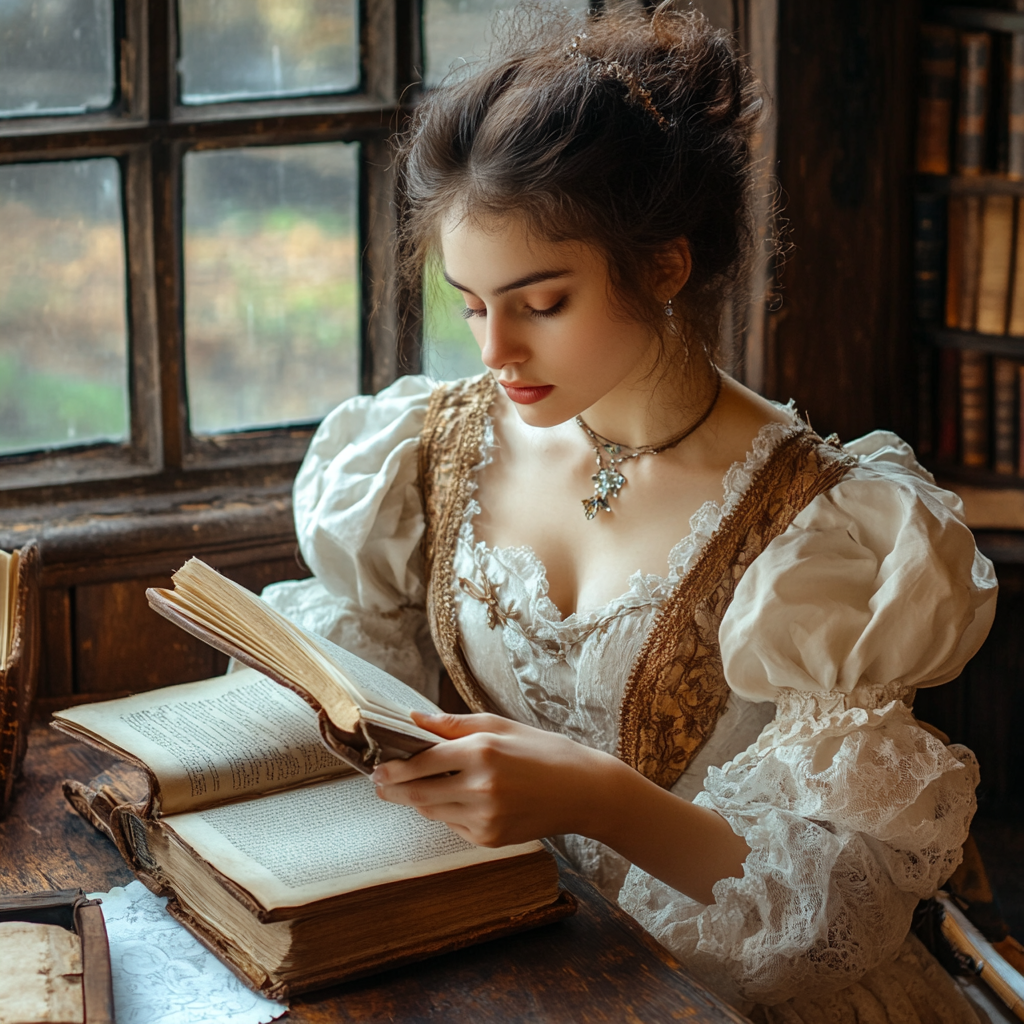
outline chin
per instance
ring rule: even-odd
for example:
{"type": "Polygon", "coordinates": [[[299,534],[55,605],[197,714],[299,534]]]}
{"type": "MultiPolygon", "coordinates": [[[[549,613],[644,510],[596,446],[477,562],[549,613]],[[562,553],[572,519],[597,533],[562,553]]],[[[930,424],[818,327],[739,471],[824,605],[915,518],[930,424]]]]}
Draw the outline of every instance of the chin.
{"type": "Polygon", "coordinates": [[[532,427],[541,428],[547,428],[556,426],[566,422],[578,414],[573,411],[566,411],[564,407],[554,404],[548,406],[546,400],[532,405],[519,405],[510,401],[522,422],[532,427]]]}

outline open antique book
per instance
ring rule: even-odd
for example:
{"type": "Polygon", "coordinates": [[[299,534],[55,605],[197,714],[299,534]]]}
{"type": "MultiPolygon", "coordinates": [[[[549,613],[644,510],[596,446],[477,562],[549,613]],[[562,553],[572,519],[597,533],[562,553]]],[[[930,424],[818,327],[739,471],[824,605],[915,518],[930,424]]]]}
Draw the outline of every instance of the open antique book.
{"type": "Polygon", "coordinates": [[[177,573],[175,592],[150,591],[150,599],[165,613],[245,660],[267,666],[59,712],[54,727],[115,754],[129,766],[87,783],[68,782],[64,793],[79,812],[111,837],[144,884],[168,899],[168,910],[254,987],[275,999],[539,924],[573,913],[573,899],[559,890],[556,861],[539,841],[495,850],[472,846],[442,823],[423,819],[411,808],[382,802],[362,773],[381,756],[408,756],[409,748],[439,741],[410,721],[409,710],[435,706],[382,671],[294,627],[262,603],[203,566],[196,575],[177,573]],[[252,606],[265,610],[266,618],[248,618],[252,606]]]}
{"type": "Polygon", "coordinates": [[[395,757],[407,757],[438,742],[438,737],[414,724],[409,714],[413,710],[435,712],[440,709],[406,684],[323,638],[304,631],[245,588],[228,579],[194,557],[172,576],[174,590],[150,589],[146,592],[152,609],[210,645],[295,691],[318,713],[320,732],[327,746],[360,771],[369,774],[380,761],[395,757]]]}

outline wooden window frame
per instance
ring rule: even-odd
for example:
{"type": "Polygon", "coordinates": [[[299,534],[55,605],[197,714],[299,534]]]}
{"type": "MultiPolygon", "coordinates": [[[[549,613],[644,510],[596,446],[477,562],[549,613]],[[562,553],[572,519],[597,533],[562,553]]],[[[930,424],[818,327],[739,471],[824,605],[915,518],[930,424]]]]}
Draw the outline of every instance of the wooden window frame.
{"type": "Polygon", "coordinates": [[[118,75],[115,101],[108,110],[84,114],[0,119],[0,164],[112,157],[118,161],[122,174],[129,346],[130,435],[127,441],[0,456],[0,507],[111,498],[116,495],[230,486],[285,485],[293,475],[316,425],[311,423],[210,436],[193,436],[189,431],[184,370],[182,168],[186,152],[247,146],[343,141],[359,143],[360,390],[372,393],[419,365],[419,341],[415,318],[402,318],[393,282],[394,175],[387,141],[415,101],[418,78],[420,4],[415,0],[362,0],[358,4],[361,76],[357,91],[343,94],[188,105],[178,102],[176,0],[114,0],[118,75]]]}

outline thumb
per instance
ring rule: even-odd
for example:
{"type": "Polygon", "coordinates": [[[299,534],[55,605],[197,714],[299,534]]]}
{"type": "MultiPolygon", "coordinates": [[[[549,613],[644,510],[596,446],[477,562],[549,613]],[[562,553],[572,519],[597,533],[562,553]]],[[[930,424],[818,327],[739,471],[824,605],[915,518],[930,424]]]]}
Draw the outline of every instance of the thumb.
{"type": "Polygon", "coordinates": [[[454,739],[480,732],[504,732],[507,721],[499,716],[488,714],[467,714],[427,713],[419,711],[414,711],[410,714],[417,725],[445,739],[454,739]]]}

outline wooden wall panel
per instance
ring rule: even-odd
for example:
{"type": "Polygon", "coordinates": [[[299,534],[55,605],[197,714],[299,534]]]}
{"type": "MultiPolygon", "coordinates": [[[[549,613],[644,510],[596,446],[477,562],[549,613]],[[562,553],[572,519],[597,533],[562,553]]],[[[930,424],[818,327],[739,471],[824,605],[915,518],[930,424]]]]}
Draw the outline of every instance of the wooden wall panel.
{"type": "Polygon", "coordinates": [[[778,108],[778,170],[791,249],[780,277],[782,308],[772,317],[766,361],[766,393],[782,401],[792,397],[822,435],[835,430],[846,440],[883,426],[912,437],[914,426],[910,301],[910,209],[917,4],[875,0],[846,0],[828,5],[816,0],[781,0],[779,13],[778,108]]]}
{"type": "Polygon", "coordinates": [[[171,581],[161,575],[130,580],[77,586],[75,594],[76,693],[104,694],[152,689],[176,683],[201,679],[223,673],[228,659],[149,609],[145,596],[146,587],[168,587],[171,581]]]}
{"type": "MultiPolygon", "coordinates": [[[[74,586],[74,693],[102,695],[147,690],[222,674],[227,667],[227,658],[150,610],[145,595],[146,587],[168,587],[172,584],[168,575],[151,575],[130,579],[74,586]]],[[[310,572],[291,558],[274,558],[238,564],[236,552],[226,557],[225,575],[258,594],[269,582],[308,576],[310,572]]],[[[207,560],[217,568],[220,560],[214,553],[207,560]]],[[[55,683],[50,681],[47,696],[57,696],[52,690],[55,683]]]]}
{"type": "Polygon", "coordinates": [[[67,588],[42,588],[41,593],[41,614],[40,619],[42,635],[39,684],[37,692],[39,698],[59,697],[73,693],[73,649],[71,593],[67,588]]]}

